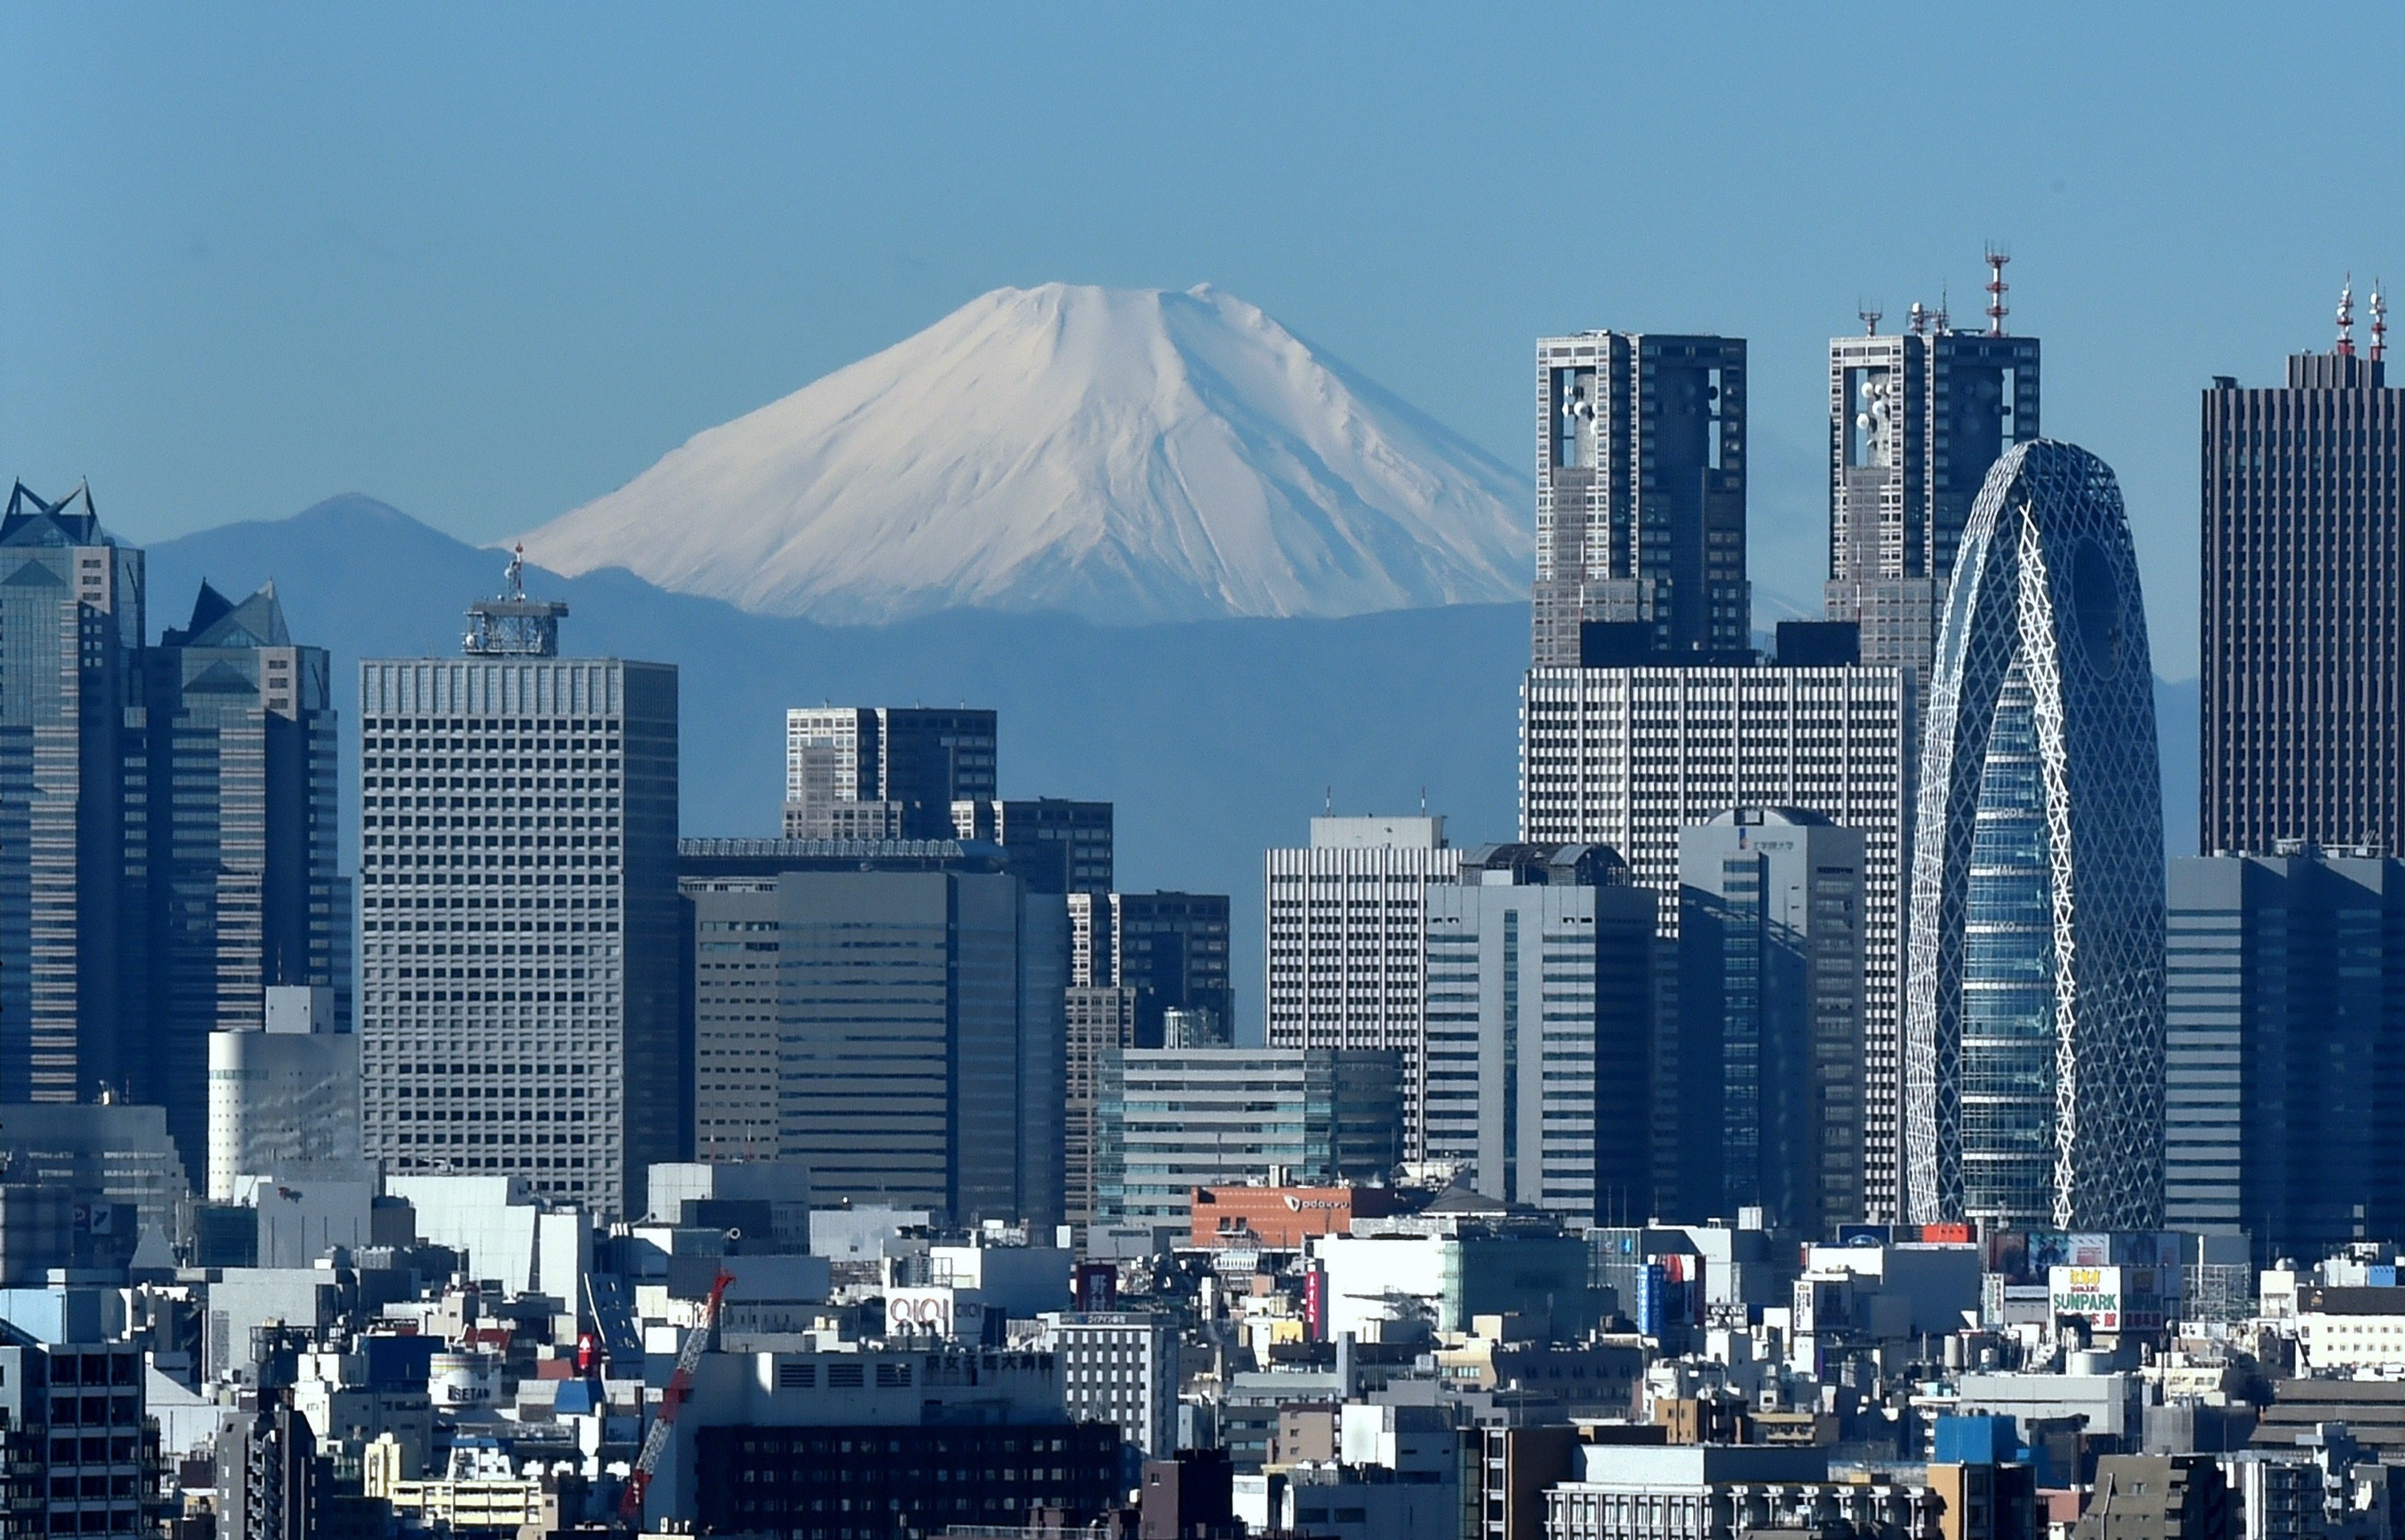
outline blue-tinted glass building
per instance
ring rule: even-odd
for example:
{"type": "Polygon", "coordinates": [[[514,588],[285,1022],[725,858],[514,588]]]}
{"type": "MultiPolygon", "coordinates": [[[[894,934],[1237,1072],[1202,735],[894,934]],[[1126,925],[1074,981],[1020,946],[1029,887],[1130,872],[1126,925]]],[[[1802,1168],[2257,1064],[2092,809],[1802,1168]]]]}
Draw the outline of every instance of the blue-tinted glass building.
{"type": "Polygon", "coordinates": [[[1974,511],[1948,595],[1932,685],[1917,803],[1906,993],[1906,1146],[1908,1212],[1921,1223],[1974,1219],[2087,1229],[2154,1229],[2163,1219],[2164,869],[2152,671],[2138,573],[2117,482],[2102,460],[2070,445],[2042,439],[2012,447],[1991,471],[1974,511]]]}
{"type": "Polygon", "coordinates": [[[148,1073],[157,1062],[142,1050],[146,803],[139,671],[145,623],[145,557],[103,530],[86,487],[52,503],[18,484],[0,517],[0,1101],[90,1102],[105,1091],[120,1101],[160,1102],[148,1073]]]}

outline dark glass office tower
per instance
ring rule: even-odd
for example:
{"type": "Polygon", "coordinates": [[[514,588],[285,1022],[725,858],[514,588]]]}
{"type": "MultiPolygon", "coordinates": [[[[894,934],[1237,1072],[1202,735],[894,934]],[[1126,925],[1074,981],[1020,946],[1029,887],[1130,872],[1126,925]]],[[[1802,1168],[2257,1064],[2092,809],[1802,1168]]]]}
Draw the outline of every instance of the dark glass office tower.
{"type": "Polygon", "coordinates": [[[1838,337],[1831,342],[1830,547],[1825,602],[1829,619],[1859,621],[1862,663],[1910,666],[1924,681],[1934,657],[1939,614],[1971,510],[1990,468],[2012,445],[2039,436],[2039,345],[2035,337],[1955,332],[1945,315],[1915,305],[1905,332],[1838,337]]]}
{"type": "Polygon", "coordinates": [[[2167,982],[2167,1225],[2185,1230],[2246,1232],[2258,1260],[2325,1255],[2345,1244],[2396,1236],[2405,1227],[2405,864],[2392,858],[2334,857],[2311,853],[2281,856],[2208,856],[2171,863],[2167,982]]]}
{"type": "Polygon", "coordinates": [[[1746,574],[1745,342],[1737,338],[1593,332],[1537,342],[1537,550],[1532,650],[1535,666],[1579,666],[1583,622],[1640,626],[1653,653],[1687,654],[1741,651],[1751,645],[1750,590],[1746,574]]]}
{"type": "Polygon", "coordinates": [[[52,503],[18,484],[0,520],[0,1101],[89,1102],[106,1093],[120,1100],[156,1103],[162,1099],[143,1032],[147,791],[140,669],[145,623],[145,555],[104,531],[85,487],[52,503]]]}
{"type": "Polygon", "coordinates": [[[2291,356],[2281,389],[2240,389],[2233,378],[2218,377],[2202,397],[2201,765],[2201,852],[2271,855],[2297,841],[2333,850],[2405,855],[2405,746],[2398,721],[2405,635],[2398,610],[2405,561],[2405,392],[2386,388],[2380,338],[2385,320],[2374,294],[2374,342],[2367,357],[2353,349],[2350,305],[2341,305],[2342,337],[2334,352],[2291,356]]]}
{"type": "Polygon", "coordinates": [[[204,584],[187,627],[168,629],[144,659],[150,799],[148,1012],[152,1058],[170,1128],[190,1171],[205,1167],[208,1033],[262,1030],[267,985],[322,985],[335,989],[337,1021],[349,1024],[349,890],[338,870],[336,728],[326,649],[294,644],[272,584],[236,604],[204,584]]]}

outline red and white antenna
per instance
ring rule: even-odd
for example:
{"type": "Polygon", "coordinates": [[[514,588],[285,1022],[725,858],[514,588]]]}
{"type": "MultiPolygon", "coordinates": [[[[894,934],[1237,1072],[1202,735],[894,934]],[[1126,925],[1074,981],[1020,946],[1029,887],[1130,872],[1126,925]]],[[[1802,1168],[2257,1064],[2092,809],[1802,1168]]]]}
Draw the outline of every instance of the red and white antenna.
{"type": "Polygon", "coordinates": [[[2370,318],[2370,343],[2369,356],[2370,361],[2378,362],[2384,360],[2386,307],[2380,281],[2376,276],[2369,303],[2370,318]]]}
{"type": "Polygon", "coordinates": [[[2009,286],[2004,276],[2004,270],[2010,258],[2008,252],[1991,241],[1985,247],[1985,261],[1991,270],[1991,276],[1985,288],[1990,298],[1986,310],[1989,320],[1988,336],[2000,337],[2005,334],[2004,322],[2009,309],[2006,300],[2009,286]]]}
{"type": "Polygon", "coordinates": [[[2343,286],[2336,312],[2337,335],[2336,355],[2342,357],[2355,357],[2355,348],[2352,336],[2354,302],[2350,272],[2343,286]]]}

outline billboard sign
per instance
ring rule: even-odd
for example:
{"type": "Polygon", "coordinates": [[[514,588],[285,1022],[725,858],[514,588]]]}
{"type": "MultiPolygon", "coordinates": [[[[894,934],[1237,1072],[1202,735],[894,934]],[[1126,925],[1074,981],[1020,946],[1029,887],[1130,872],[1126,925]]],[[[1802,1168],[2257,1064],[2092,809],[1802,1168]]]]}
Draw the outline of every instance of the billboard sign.
{"type": "Polygon", "coordinates": [[[2118,1333],[2123,1327],[2123,1270],[2109,1266],[2056,1265],[2049,1270],[2049,1295],[2052,1313],[2058,1318],[2070,1317],[2085,1320],[2098,1333],[2118,1333]]]}

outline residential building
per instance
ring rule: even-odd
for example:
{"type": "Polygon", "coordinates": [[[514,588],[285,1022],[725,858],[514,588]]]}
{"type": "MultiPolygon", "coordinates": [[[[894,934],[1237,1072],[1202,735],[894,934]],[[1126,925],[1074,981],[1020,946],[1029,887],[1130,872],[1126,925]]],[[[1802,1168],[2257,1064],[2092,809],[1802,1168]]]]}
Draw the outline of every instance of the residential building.
{"type": "Polygon", "coordinates": [[[1737,809],[1680,831],[1679,1131],[1678,1213],[1731,1215],[1753,1208],[1809,1236],[1864,1218],[1865,908],[1865,837],[1802,809],[1737,809]]]}
{"type": "Polygon", "coordinates": [[[2175,1228],[2247,1234],[2260,1261],[2325,1256],[2351,1242],[2396,1234],[2405,1225],[2405,1086],[2398,1055],[2405,1041],[2405,867],[2393,858],[2306,853],[2182,858],[2170,863],[2166,981],[2166,1222],[2175,1228]]]}
{"type": "Polygon", "coordinates": [[[1114,807],[1110,802],[1057,798],[1001,799],[989,798],[955,801],[951,805],[951,834],[958,839],[982,841],[1002,846],[1035,893],[1099,896],[1110,893],[1114,884],[1114,807]]]}
{"type": "Polygon", "coordinates": [[[696,1123],[704,1159],[773,1157],[805,1165],[819,1200],[929,1208],[962,1223],[983,1218],[1052,1225],[1062,1219],[1068,925],[1062,897],[1031,892],[997,846],[975,841],[685,841],[681,885],[693,928],[696,1123]]]}
{"type": "Polygon", "coordinates": [[[1579,1478],[1557,1484],[1546,1491],[1546,1534],[1561,1540],[1679,1540],[1721,1529],[1758,1536],[1788,1533],[1851,1540],[1937,1540],[1941,1506],[1928,1487],[1882,1481],[1831,1481],[1825,1449],[1728,1445],[1661,1446],[1591,1444],[1579,1448],[1579,1478]]]}
{"type": "Polygon", "coordinates": [[[474,603],[463,657],[361,662],[361,968],[359,1005],[364,1152],[392,1172],[522,1176],[534,1190],[612,1219],[643,1213],[642,1176],[652,1161],[677,1159],[689,1141],[690,1071],[679,1001],[682,955],[675,876],[678,791],[677,671],[671,665],[557,657],[556,628],[566,605],[526,598],[513,561],[504,597],[474,603]]]}
{"type": "Polygon", "coordinates": [[[150,909],[148,961],[149,1055],[160,1061],[160,1097],[188,1166],[203,1166],[209,1147],[206,1116],[213,1033],[257,1033],[264,1024],[267,990],[283,985],[329,992],[327,1031],[348,1030],[352,1004],[350,883],[338,871],[337,734],[326,649],[294,644],[272,583],[236,604],[204,582],[186,628],[170,629],[144,656],[150,909]]]}
{"type": "Polygon", "coordinates": [[[954,802],[997,797],[996,713],[990,710],[923,708],[825,708],[793,709],[787,713],[787,771],[784,827],[786,837],[939,840],[952,835],[954,802]]]}
{"type": "Polygon", "coordinates": [[[1403,1082],[1403,1159],[1424,1158],[1420,1105],[1428,888],[1457,878],[1460,855],[1446,843],[1442,817],[1321,817],[1313,819],[1308,847],[1269,850],[1266,859],[1266,1042],[1271,1049],[1387,1050],[1399,1055],[1403,1082]]]}
{"type": "Polygon", "coordinates": [[[1385,1180],[1400,1158],[1400,1067],[1393,1050],[1269,1049],[1110,1050],[1103,1057],[1096,1149],[1096,1222],[1188,1228],[1194,1189],[1229,1184],[1281,1166],[1299,1178],[1385,1180]]]}
{"type": "Polygon", "coordinates": [[[1072,1422],[1104,1422],[1116,1426],[1127,1447],[1150,1458],[1166,1459],[1175,1452],[1179,1376],[1179,1339],[1176,1322],[1170,1317],[1123,1312],[1053,1313],[1041,1316],[1040,1344],[1059,1360],[1064,1409],[1072,1422]]]}
{"type": "Polygon", "coordinates": [[[237,1177],[273,1174],[278,1166],[303,1162],[356,1162],[360,1156],[359,1037],[343,1029],[331,987],[274,984],[264,989],[264,1017],[257,1029],[215,1031],[208,1038],[206,1194],[212,1203],[235,1203],[237,1177]]]}
{"type": "Polygon", "coordinates": [[[1830,619],[1858,623],[1864,663],[1908,668],[1924,680],[1934,659],[1938,623],[1953,565],[1976,497],[1990,466],[2010,445],[2039,436],[2040,345],[2035,337],[2004,335],[1999,315],[1986,332],[1956,332],[1944,309],[1932,313],[1916,303],[1904,333],[1879,334],[1872,313],[1868,333],[1833,339],[1830,346],[1830,541],[1826,612],[1830,619]]]}
{"type": "Polygon", "coordinates": [[[1431,883],[1426,891],[1426,1038],[1419,1095],[1425,1160],[1451,1163],[1460,1182],[1503,1202],[1547,1209],[1581,1224],[1644,1209],[1649,1184],[1643,1093],[1651,1044],[1656,896],[1629,883],[1625,867],[1610,849],[1592,845],[1493,845],[1462,852],[1456,883],[1431,883]]]}
{"type": "Polygon", "coordinates": [[[2291,355],[2282,388],[2241,389],[2234,377],[2217,377],[2201,397],[2201,777],[2200,852],[2271,855],[2299,841],[2338,852],[2405,856],[2405,738],[2400,738],[2400,688],[2405,688],[2405,625],[2394,598],[2405,545],[2405,392],[2384,384],[2384,305],[2375,290],[2373,346],[2358,356],[2352,339],[2352,297],[2341,300],[2339,342],[2332,352],[2291,355]]]}
{"type": "Polygon", "coordinates": [[[147,1419],[143,1350],[132,1342],[105,1340],[98,1299],[86,1293],[79,1307],[61,1311],[56,1323],[65,1329],[47,1334],[17,1321],[0,1322],[0,1430],[10,1448],[6,1480],[14,1491],[34,1500],[12,1511],[39,1513],[48,1524],[47,1533],[103,1536],[109,1540],[136,1540],[155,1534],[161,1518],[159,1434],[147,1419]]]}
{"type": "Polygon", "coordinates": [[[2071,1530],[2073,1540],[2235,1540],[2240,1515],[2218,1462],[2212,1454],[2114,1454],[2098,1459],[2093,1489],[2085,1511],[2071,1530]]]}
{"type": "Polygon", "coordinates": [[[690,1518],[703,1533],[777,1531],[835,1540],[843,1527],[840,1502],[854,1502],[856,1512],[905,1517],[879,1533],[938,1533],[952,1526],[986,1525],[1015,1532],[1046,1508],[1063,1510],[1073,1527],[1096,1518],[1122,1498],[1120,1434],[1107,1423],[1072,1423],[1065,1411],[1058,1356],[1043,1350],[886,1345],[795,1351],[705,1353],[648,1494],[648,1516],[690,1518]]]}
{"type": "Polygon", "coordinates": [[[321,1533],[321,1509],[333,1498],[331,1462],[317,1455],[317,1441],[309,1420],[297,1410],[286,1392],[262,1391],[262,1404],[251,1411],[234,1411],[218,1440],[216,1484],[221,1505],[218,1533],[228,1540],[312,1540],[321,1533]]]}
{"type": "MultiPolygon", "coordinates": [[[[1633,882],[1660,897],[1657,1023],[1675,1023],[1681,831],[1738,808],[1781,807],[1813,813],[1863,836],[1864,1010],[1863,1095],[1859,1157],[1865,1213],[1874,1222],[1893,1219],[1898,1200],[1905,877],[1909,856],[1917,685],[1908,670],[1817,661],[1824,653],[1790,644],[1791,628],[1781,626],[1781,656],[1774,664],[1718,663],[1673,667],[1537,668],[1524,682],[1521,760],[1523,841],[1608,844],[1626,862],[1633,882]]],[[[1649,1080],[1657,1188],[1676,1195],[1677,1034],[1660,1030],[1649,1080]]]]}
{"type": "Polygon", "coordinates": [[[1957,563],[1934,671],[1918,796],[1907,983],[1906,1185],[1912,1219],[2108,1230],[2159,1229],[2162,1220],[2164,878],[2153,680],[2138,571],[2117,483],[2104,462],[2074,446],[2039,439],[2015,446],[1990,472],[1957,563]]]}
{"type": "Polygon", "coordinates": [[[145,556],[102,529],[87,487],[49,502],[18,483],[0,516],[0,1101],[67,1103],[112,1098],[163,1106],[175,1073],[189,1070],[195,1102],[204,1060],[158,1053],[147,1023],[148,819],[141,660],[145,638],[145,556]]]}
{"type": "Polygon", "coordinates": [[[1645,644],[1657,653],[1691,655],[1749,647],[1751,606],[1746,571],[1746,344],[1741,338],[1599,331],[1540,339],[1536,345],[1537,546],[1532,655],[1536,667],[1575,666],[1581,659],[1581,627],[1592,622],[1642,627],[1645,644]]]}

